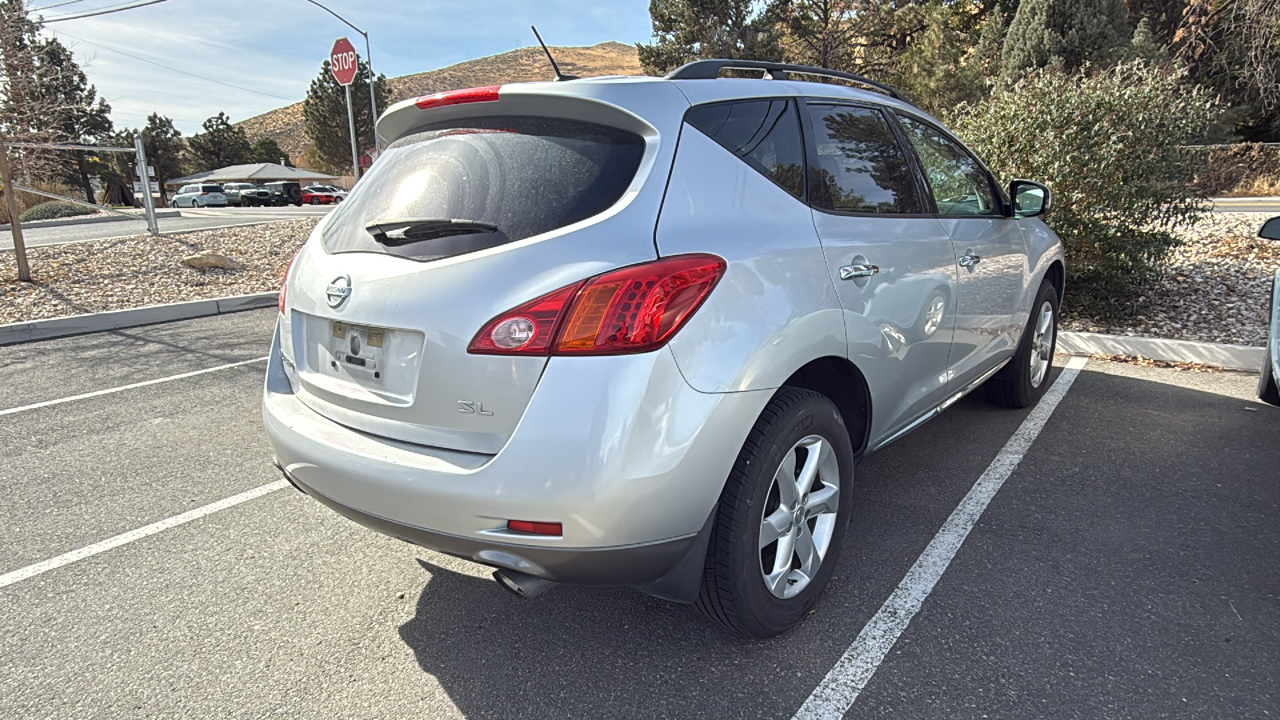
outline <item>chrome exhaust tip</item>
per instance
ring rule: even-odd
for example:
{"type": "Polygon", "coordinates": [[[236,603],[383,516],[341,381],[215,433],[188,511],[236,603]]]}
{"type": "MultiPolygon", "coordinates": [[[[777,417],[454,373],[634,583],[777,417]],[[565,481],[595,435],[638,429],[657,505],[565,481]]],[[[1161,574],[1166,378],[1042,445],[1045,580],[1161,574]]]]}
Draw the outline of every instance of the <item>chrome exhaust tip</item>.
{"type": "Polygon", "coordinates": [[[499,569],[492,574],[500,586],[521,599],[530,599],[543,593],[555,586],[555,582],[513,570],[505,569],[499,569]]]}

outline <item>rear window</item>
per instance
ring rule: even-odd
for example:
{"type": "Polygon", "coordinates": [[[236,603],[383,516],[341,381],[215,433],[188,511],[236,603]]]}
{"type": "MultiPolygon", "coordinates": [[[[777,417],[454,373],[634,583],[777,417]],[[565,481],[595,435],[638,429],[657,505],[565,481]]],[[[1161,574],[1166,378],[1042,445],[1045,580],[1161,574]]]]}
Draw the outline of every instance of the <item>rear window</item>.
{"type": "Polygon", "coordinates": [[[606,126],[565,119],[508,116],[464,119],[401,138],[389,147],[361,181],[361,188],[335,210],[322,236],[327,252],[381,252],[421,260],[431,260],[492,247],[549,232],[599,214],[617,202],[633,180],[643,154],[644,142],[638,135],[606,126]],[[415,221],[437,221],[430,231],[417,232],[412,226],[393,229],[379,241],[367,228],[380,223],[415,221]],[[466,232],[440,232],[439,221],[466,221],[454,225],[466,232]]]}
{"type": "Polygon", "coordinates": [[[217,185],[205,185],[201,187],[200,191],[210,193],[218,192],[222,192],[222,187],[217,185]]]}

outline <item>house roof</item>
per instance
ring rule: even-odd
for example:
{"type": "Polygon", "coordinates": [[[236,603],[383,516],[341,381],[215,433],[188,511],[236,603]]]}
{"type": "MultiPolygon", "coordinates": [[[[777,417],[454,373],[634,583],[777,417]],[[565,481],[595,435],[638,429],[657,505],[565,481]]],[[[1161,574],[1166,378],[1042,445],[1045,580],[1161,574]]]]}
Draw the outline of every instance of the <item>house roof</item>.
{"type": "Polygon", "coordinates": [[[235,181],[256,182],[265,182],[283,180],[326,180],[337,179],[334,176],[316,171],[289,167],[273,163],[256,163],[231,166],[168,180],[165,184],[171,186],[199,182],[231,182],[235,181]]]}

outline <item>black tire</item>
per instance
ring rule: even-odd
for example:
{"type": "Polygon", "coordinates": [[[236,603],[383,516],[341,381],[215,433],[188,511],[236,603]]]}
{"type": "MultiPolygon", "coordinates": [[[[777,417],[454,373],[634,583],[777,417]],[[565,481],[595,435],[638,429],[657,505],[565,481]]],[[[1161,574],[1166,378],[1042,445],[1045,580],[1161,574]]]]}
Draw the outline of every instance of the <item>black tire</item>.
{"type": "Polygon", "coordinates": [[[1257,393],[1259,399],[1271,405],[1280,406],[1280,386],[1278,386],[1277,379],[1273,373],[1269,346],[1264,355],[1257,393]]]}
{"type": "Polygon", "coordinates": [[[1014,357],[987,383],[989,396],[996,402],[1014,408],[1026,408],[1038,402],[1052,383],[1051,363],[1056,347],[1059,304],[1059,297],[1056,288],[1046,280],[1041,286],[1032,307],[1031,314],[1014,357]],[[1050,364],[1037,384],[1032,372],[1031,365],[1036,324],[1046,303],[1051,308],[1052,316],[1051,326],[1052,334],[1048,344],[1048,357],[1050,364]]]}
{"type": "MultiPolygon", "coordinates": [[[[784,386],[775,394],[753,427],[729,476],[719,502],[696,607],[707,616],[746,635],[761,639],[776,636],[799,624],[811,613],[837,564],[852,505],[853,453],[846,425],[835,405],[824,395],[808,390],[784,386]],[[759,543],[763,517],[786,510],[779,505],[774,476],[797,445],[815,435],[826,442],[835,458],[838,494],[832,503],[836,508],[831,536],[816,572],[791,598],[778,597],[766,586],[763,565],[775,561],[766,555],[772,547],[775,556],[782,542],[776,541],[762,550],[759,543]]],[[[816,517],[804,521],[811,535],[818,521],[816,517]]],[[[820,488],[815,480],[815,491],[829,487],[824,472],[820,488]]],[[[790,578],[790,570],[779,577],[790,578]]]]}
{"type": "Polygon", "coordinates": [[[320,198],[312,196],[310,203],[312,205],[317,205],[321,204],[320,198]]]}

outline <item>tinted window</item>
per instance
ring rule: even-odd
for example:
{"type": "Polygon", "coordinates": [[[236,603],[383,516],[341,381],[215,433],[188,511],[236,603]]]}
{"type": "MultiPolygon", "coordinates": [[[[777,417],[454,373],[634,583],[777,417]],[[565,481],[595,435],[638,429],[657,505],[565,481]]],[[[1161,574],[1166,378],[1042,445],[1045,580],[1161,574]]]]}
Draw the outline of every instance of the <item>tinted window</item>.
{"type": "Polygon", "coordinates": [[[875,109],[849,106],[808,106],[816,142],[814,152],[816,167],[811,168],[811,200],[816,207],[860,213],[921,213],[922,209],[914,177],[903,151],[883,114],[875,109]]]}
{"type": "Polygon", "coordinates": [[[937,205],[939,215],[1003,215],[1002,209],[995,196],[988,174],[966,150],[934,127],[909,117],[899,115],[900,119],[916,151],[937,205]]]}
{"type": "Polygon", "coordinates": [[[362,179],[360,190],[337,207],[322,236],[328,252],[383,252],[421,260],[431,260],[490,247],[552,231],[603,212],[619,200],[635,176],[645,145],[639,136],[618,129],[574,120],[507,116],[464,119],[401,138],[390,146],[362,179]],[[409,242],[381,243],[365,229],[373,223],[404,219],[472,221],[472,228],[464,234],[446,236],[434,231],[424,241],[413,240],[413,229],[403,231],[409,242]],[[492,226],[493,230],[476,230],[479,225],[492,226]]]}
{"type": "Polygon", "coordinates": [[[769,178],[795,196],[803,198],[803,149],[798,118],[792,104],[784,100],[760,100],[695,107],[686,114],[686,121],[732,152],[754,169],[769,178]]]}
{"type": "Polygon", "coordinates": [[[217,185],[205,185],[200,187],[199,191],[209,193],[222,192],[222,187],[217,185]]]}

